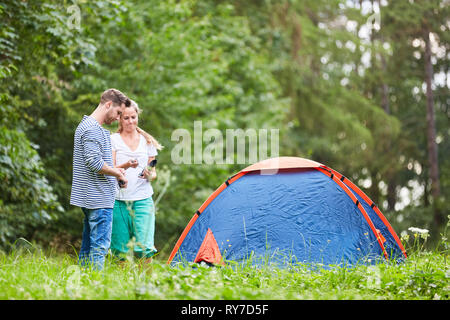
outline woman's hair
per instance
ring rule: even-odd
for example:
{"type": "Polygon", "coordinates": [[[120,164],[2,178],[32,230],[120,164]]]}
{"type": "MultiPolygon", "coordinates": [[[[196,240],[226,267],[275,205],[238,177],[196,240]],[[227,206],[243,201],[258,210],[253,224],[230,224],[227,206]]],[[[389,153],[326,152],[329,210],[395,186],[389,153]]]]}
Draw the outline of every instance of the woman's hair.
{"type": "MultiPolygon", "coordinates": [[[[163,148],[163,146],[151,135],[142,129],[138,127],[137,128],[137,132],[144,136],[147,142],[147,144],[151,144],[158,150],[164,149],[163,148]]],[[[138,107],[138,104],[134,101],[130,99],[131,102],[130,107],[134,108],[137,114],[139,114],[143,111],[138,107]]],[[[120,120],[117,132],[121,133],[123,129],[120,120]]]]}

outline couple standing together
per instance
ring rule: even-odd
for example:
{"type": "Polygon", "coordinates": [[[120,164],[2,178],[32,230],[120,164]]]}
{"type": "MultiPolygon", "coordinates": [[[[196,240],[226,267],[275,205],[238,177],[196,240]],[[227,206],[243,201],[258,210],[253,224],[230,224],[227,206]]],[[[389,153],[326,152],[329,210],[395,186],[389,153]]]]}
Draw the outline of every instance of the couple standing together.
{"type": "Polygon", "coordinates": [[[155,210],[152,198],[153,191],[150,182],[156,178],[155,166],[149,170],[148,165],[155,157],[162,146],[149,134],[138,127],[139,106],[117,89],[107,89],[101,96],[100,103],[90,116],[85,115],[75,131],[73,161],[73,176],[70,203],[81,208],[84,214],[84,223],[79,261],[82,266],[90,266],[98,271],[102,269],[109,249],[116,256],[123,260],[129,249],[127,245],[134,239],[133,252],[140,258],[149,259],[158,251],[154,248],[155,210]],[[118,131],[111,135],[109,131],[103,128],[102,124],[110,124],[119,120],[118,131]]]}

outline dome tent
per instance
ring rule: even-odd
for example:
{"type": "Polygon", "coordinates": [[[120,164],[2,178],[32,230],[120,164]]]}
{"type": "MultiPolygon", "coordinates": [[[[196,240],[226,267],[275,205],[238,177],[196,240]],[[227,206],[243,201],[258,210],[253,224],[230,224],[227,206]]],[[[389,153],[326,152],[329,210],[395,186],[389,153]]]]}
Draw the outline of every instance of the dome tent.
{"type": "Polygon", "coordinates": [[[332,169],[315,161],[294,157],[280,157],[262,161],[249,166],[227,180],[207,199],[190,220],[173,249],[167,263],[204,261],[208,263],[217,264],[226,261],[244,261],[251,258],[252,263],[274,262],[279,263],[318,263],[326,265],[353,265],[359,263],[370,263],[379,259],[402,261],[406,257],[406,253],[396,233],[376,205],[360,189],[344,176],[332,169]]]}

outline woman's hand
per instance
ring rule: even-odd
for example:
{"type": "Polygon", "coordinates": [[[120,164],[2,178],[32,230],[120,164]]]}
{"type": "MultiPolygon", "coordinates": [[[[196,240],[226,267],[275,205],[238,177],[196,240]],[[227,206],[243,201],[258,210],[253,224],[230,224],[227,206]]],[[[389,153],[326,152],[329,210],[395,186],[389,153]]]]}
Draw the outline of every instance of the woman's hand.
{"type": "Polygon", "coordinates": [[[153,170],[148,170],[148,168],[145,168],[143,171],[143,175],[141,175],[138,177],[145,179],[147,179],[149,182],[155,180],[157,176],[156,171],[157,170],[151,169],[153,170]]]}
{"type": "Polygon", "coordinates": [[[131,167],[136,168],[138,166],[138,162],[137,159],[131,159],[127,161],[126,164],[126,169],[130,168],[131,167]]]}

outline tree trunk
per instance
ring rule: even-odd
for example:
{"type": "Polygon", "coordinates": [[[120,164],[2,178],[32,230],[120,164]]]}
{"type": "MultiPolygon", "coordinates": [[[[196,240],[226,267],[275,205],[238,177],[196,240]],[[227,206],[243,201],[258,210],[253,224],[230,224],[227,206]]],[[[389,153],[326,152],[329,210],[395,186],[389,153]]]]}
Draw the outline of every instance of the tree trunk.
{"type": "MultiPolygon", "coordinates": [[[[430,198],[429,186],[429,182],[428,184],[429,179],[429,175],[428,170],[424,170],[423,172],[424,178],[423,177],[424,185],[424,189],[423,204],[426,208],[430,206],[430,201],[429,196],[430,198]]],[[[426,166],[422,164],[421,163],[422,168],[425,168],[426,166]]]]}
{"type": "Polygon", "coordinates": [[[370,197],[375,203],[379,208],[383,208],[384,210],[381,200],[381,194],[379,186],[379,181],[376,176],[376,173],[375,173],[370,176],[372,183],[370,187],[369,186],[369,191],[370,197]]]}
{"type": "MultiPolygon", "coordinates": [[[[382,84],[382,98],[381,103],[382,107],[385,112],[385,113],[390,114],[389,92],[389,88],[387,84],[383,81],[382,84]]],[[[387,67],[386,66],[386,62],[385,58],[383,54],[381,54],[381,58],[382,68],[383,74],[386,74],[387,70],[386,72],[387,67]]]]}
{"type": "Polygon", "coordinates": [[[388,180],[388,184],[387,191],[388,189],[387,199],[387,203],[388,207],[387,210],[390,211],[394,211],[395,209],[395,205],[397,201],[396,190],[396,185],[397,187],[395,180],[391,178],[389,182],[388,180]]]}
{"type": "Polygon", "coordinates": [[[429,30],[425,27],[424,31],[425,51],[424,59],[426,87],[426,111],[427,131],[428,159],[430,168],[431,188],[431,194],[433,199],[434,213],[434,223],[439,226],[443,222],[438,205],[440,194],[440,186],[438,166],[438,152],[436,140],[436,132],[434,110],[434,102],[432,88],[433,69],[431,59],[431,47],[429,34],[430,34],[429,30]]]}

